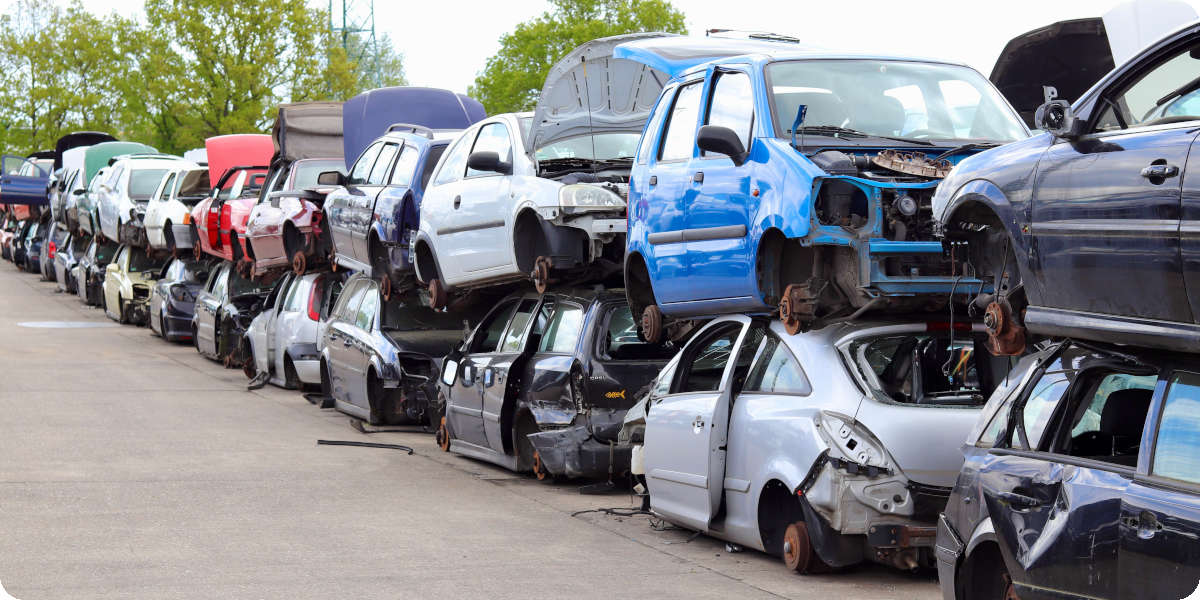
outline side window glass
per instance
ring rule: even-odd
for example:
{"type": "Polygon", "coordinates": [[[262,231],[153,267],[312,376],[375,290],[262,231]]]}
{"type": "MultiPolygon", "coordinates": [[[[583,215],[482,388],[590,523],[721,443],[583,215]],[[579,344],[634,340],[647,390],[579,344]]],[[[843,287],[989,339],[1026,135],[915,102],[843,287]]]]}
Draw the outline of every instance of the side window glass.
{"type": "Polygon", "coordinates": [[[771,393],[806,395],[811,394],[811,386],[798,362],[784,343],[773,335],[769,335],[762,353],[749,376],[744,390],[771,393]]]}
{"type": "Polygon", "coordinates": [[[754,114],[753,109],[753,93],[749,76],[739,72],[726,72],[718,74],[714,85],[706,124],[726,127],[738,134],[744,149],[749,149],[752,123],[754,114]]]}
{"type": "Polygon", "coordinates": [[[526,329],[537,303],[535,300],[523,300],[512,318],[501,347],[501,351],[506,352],[518,352],[522,350],[524,341],[524,336],[526,329]]]}
{"type": "Polygon", "coordinates": [[[659,396],[669,394],[672,382],[679,363],[679,359],[673,359],[662,370],[655,381],[652,395],[659,396]]]}
{"type": "Polygon", "coordinates": [[[348,286],[339,297],[339,301],[334,312],[334,319],[341,321],[353,321],[356,316],[359,304],[361,300],[364,287],[361,281],[348,286]]]}
{"type": "Polygon", "coordinates": [[[649,122],[639,143],[636,160],[637,164],[647,164],[654,142],[658,140],[664,118],[668,111],[667,107],[672,105],[677,88],[670,88],[664,92],[657,105],[656,109],[649,122]]]}
{"type": "Polygon", "coordinates": [[[313,283],[303,279],[297,279],[292,285],[284,304],[284,310],[287,312],[297,312],[305,310],[305,306],[313,283]]]}
{"type": "Polygon", "coordinates": [[[365,184],[368,180],[369,175],[382,147],[382,143],[377,142],[367,148],[355,163],[351,171],[348,179],[348,183],[356,185],[365,184]]]}
{"type": "Polygon", "coordinates": [[[448,155],[444,157],[440,164],[437,175],[434,181],[434,185],[441,185],[460,180],[463,175],[470,150],[474,137],[474,131],[469,131],[458,137],[449,151],[448,155]]]}
{"type": "Polygon", "coordinates": [[[385,183],[389,167],[399,148],[395,143],[388,143],[383,146],[372,169],[367,182],[372,185],[382,185],[385,183]]]}
{"type": "Polygon", "coordinates": [[[364,293],[363,298],[357,313],[356,326],[361,329],[368,331],[372,330],[379,307],[380,298],[377,287],[373,284],[364,286],[364,293]]]}
{"type": "Polygon", "coordinates": [[[401,149],[399,158],[388,182],[389,185],[402,186],[410,186],[412,182],[415,168],[419,157],[419,153],[417,149],[411,146],[406,145],[401,149]]]}
{"type": "Polygon", "coordinates": [[[739,322],[717,327],[695,346],[695,350],[683,358],[684,370],[681,374],[678,385],[674,387],[677,393],[716,391],[720,389],[725,369],[733,353],[734,346],[743,327],[739,322]]]}
{"type": "Polygon", "coordinates": [[[161,192],[157,198],[160,201],[168,201],[175,183],[176,175],[173,173],[168,175],[164,183],[161,187],[161,192]]]}
{"type": "MultiPolygon", "coordinates": [[[[501,161],[512,162],[511,144],[507,127],[502,123],[489,123],[481,129],[473,147],[471,153],[488,151],[496,152],[501,161]]],[[[466,176],[470,177],[482,175],[497,175],[493,172],[478,171],[468,167],[466,176]]]]}
{"type": "Polygon", "coordinates": [[[574,350],[578,342],[582,329],[584,311],[580,306],[563,302],[558,302],[546,332],[542,337],[539,351],[553,353],[569,353],[574,350]]]}
{"type": "Polygon", "coordinates": [[[472,345],[471,352],[476,353],[488,353],[495,352],[499,346],[504,330],[517,306],[517,302],[513,301],[492,313],[488,319],[478,328],[472,345]]]}
{"type": "Polygon", "coordinates": [[[220,271],[213,287],[212,294],[218,298],[224,297],[229,272],[228,267],[220,271]]]}
{"type": "Polygon", "coordinates": [[[1194,483],[1200,483],[1200,373],[1177,372],[1171,378],[1166,393],[1165,402],[1158,428],[1151,473],[1158,476],[1194,483]]]}
{"type": "Polygon", "coordinates": [[[1194,46],[1185,49],[1153,68],[1123,90],[1107,98],[1115,105],[1113,115],[1102,114],[1100,122],[1096,126],[1097,130],[1114,129],[1112,121],[1118,121],[1118,128],[1125,128],[1151,125],[1157,122],[1165,123],[1200,119],[1200,87],[1195,78],[1200,69],[1200,47],[1194,46]]]}
{"type": "Polygon", "coordinates": [[[695,144],[695,137],[702,87],[702,81],[697,81],[681,87],[674,102],[662,141],[658,157],[660,161],[685,160],[692,157],[695,144]]]}
{"type": "Polygon", "coordinates": [[[424,163],[421,172],[420,184],[422,189],[427,187],[432,174],[440,158],[448,147],[445,145],[439,145],[429,149],[424,163]]]}
{"type": "Polygon", "coordinates": [[[1058,453],[1132,467],[1136,466],[1141,439],[1157,376],[1096,371],[1088,373],[1087,379],[1077,381],[1074,387],[1078,388],[1081,381],[1086,387],[1081,388],[1081,394],[1071,393],[1075,403],[1067,414],[1071,419],[1065,424],[1069,429],[1056,440],[1064,447],[1055,449],[1058,453]]]}
{"type": "Polygon", "coordinates": [[[673,344],[650,344],[644,342],[638,337],[637,326],[628,305],[622,304],[612,308],[609,313],[609,319],[605,337],[600,340],[602,358],[613,360],[668,360],[676,354],[677,347],[673,344]]]}

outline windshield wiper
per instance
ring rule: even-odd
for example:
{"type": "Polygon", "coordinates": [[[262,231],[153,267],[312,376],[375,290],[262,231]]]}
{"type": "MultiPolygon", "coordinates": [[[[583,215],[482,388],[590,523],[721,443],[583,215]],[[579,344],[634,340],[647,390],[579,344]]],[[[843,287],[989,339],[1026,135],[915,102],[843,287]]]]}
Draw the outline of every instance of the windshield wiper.
{"type": "Polygon", "coordinates": [[[1198,77],[1173,90],[1156,101],[1155,107],[1158,107],[1177,97],[1180,97],[1200,88],[1200,77],[1198,77]]]}
{"type": "Polygon", "coordinates": [[[980,149],[988,149],[996,147],[1000,145],[999,143],[991,142],[986,142],[974,143],[967,143],[950,149],[936,156],[931,160],[938,160],[961,153],[966,151],[980,149]]]}
{"type": "MultiPolygon", "coordinates": [[[[858,130],[838,126],[824,125],[815,125],[811,126],[803,126],[796,129],[794,133],[813,133],[819,135],[834,135],[834,137],[861,138],[870,137],[926,146],[933,146],[933,143],[925,140],[869,133],[858,130]]],[[[786,133],[792,134],[793,132],[790,128],[786,133]]]]}

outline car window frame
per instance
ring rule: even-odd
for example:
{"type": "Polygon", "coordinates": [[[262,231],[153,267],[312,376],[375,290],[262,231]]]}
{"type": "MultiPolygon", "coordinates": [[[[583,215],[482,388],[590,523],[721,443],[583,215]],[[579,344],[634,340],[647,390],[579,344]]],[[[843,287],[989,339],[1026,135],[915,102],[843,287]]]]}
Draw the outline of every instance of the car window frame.
{"type": "MultiPolygon", "coordinates": [[[[1173,58],[1197,45],[1196,35],[1187,35],[1180,38],[1132,64],[1129,68],[1104,83],[1104,88],[1089,100],[1083,136],[1078,139],[1095,139],[1124,134],[1188,128],[1196,128],[1200,119],[1143,126],[1126,126],[1119,129],[1107,131],[1096,131],[1097,123],[1111,106],[1116,114],[1117,104],[1115,98],[1127,91],[1143,77],[1173,58]]],[[[1066,143],[1070,140],[1056,138],[1055,143],[1066,143]]]]}
{"type": "Polygon", "coordinates": [[[463,181],[466,171],[466,163],[469,158],[470,150],[473,146],[477,135],[483,124],[479,124],[465,131],[449,144],[440,157],[435,171],[430,179],[428,188],[434,188],[463,181]],[[450,168],[450,164],[455,152],[461,143],[466,149],[466,158],[463,163],[461,172],[454,174],[447,174],[454,179],[439,181],[444,171],[450,168]]]}
{"type": "Polygon", "coordinates": [[[729,320],[720,323],[703,332],[703,343],[707,345],[719,335],[723,330],[735,327],[739,328],[738,332],[733,341],[729,360],[725,363],[717,390],[709,390],[680,391],[679,387],[684,377],[691,373],[691,365],[696,354],[701,349],[700,342],[694,344],[690,342],[679,354],[679,363],[672,377],[672,381],[664,397],[698,394],[717,394],[724,393],[731,379],[732,369],[736,362],[736,357],[743,337],[750,325],[751,321],[729,320]]]}
{"type": "Polygon", "coordinates": [[[547,320],[546,326],[547,330],[542,333],[535,354],[550,356],[572,356],[576,355],[587,334],[588,307],[577,301],[567,298],[556,297],[544,299],[534,312],[538,313],[546,304],[552,304],[552,310],[547,320]],[[558,318],[562,304],[579,310],[581,316],[578,334],[572,347],[569,351],[561,351],[543,350],[541,346],[545,343],[550,326],[558,318]]]}
{"type": "Polygon", "coordinates": [[[706,77],[698,77],[692,80],[681,82],[676,88],[675,96],[672,101],[662,127],[662,132],[655,147],[654,156],[654,164],[675,164],[689,161],[697,156],[698,148],[696,141],[701,113],[704,106],[704,92],[706,88],[706,77]],[[690,137],[691,141],[691,151],[688,156],[680,158],[664,159],[663,153],[674,117],[674,111],[683,91],[692,86],[697,86],[699,90],[698,95],[697,109],[690,137]]]}
{"type": "Polygon", "coordinates": [[[392,171],[403,147],[402,143],[394,141],[384,141],[376,160],[368,176],[368,181],[364,185],[383,187],[388,185],[392,171]],[[387,160],[387,164],[380,163],[380,160],[389,146],[397,148],[395,152],[387,160]],[[375,170],[381,166],[384,167],[379,182],[374,181],[375,170]]]}
{"type": "Polygon", "coordinates": [[[490,355],[500,353],[506,333],[511,323],[512,318],[516,313],[515,309],[505,318],[495,348],[489,351],[475,350],[476,346],[486,339],[486,326],[492,324],[491,317],[495,315],[500,316],[510,305],[518,307],[523,298],[511,298],[502,301],[482,318],[465,345],[466,355],[490,355]],[[480,335],[484,336],[481,340],[480,335]]]}
{"type": "Polygon", "coordinates": [[[776,340],[777,348],[783,348],[796,365],[808,388],[806,393],[787,391],[780,391],[752,390],[746,389],[745,383],[737,396],[749,394],[767,396],[784,396],[800,398],[810,397],[813,393],[812,381],[799,358],[783,338],[767,328],[762,341],[759,346],[747,372],[747,378],[759,366],[759,362],[771,359],[765,352],[772,339],[776,340]]]}
{"type": "Polygon", "coordinates": [[[411,143],[405,142],[401,142],[400,147],[393,161],[393,165],[385,184],[388,187],[412,187],[413,180],[417,179],[417,169],[420,164],[421,155],[419,149],[411,143]],[[396,174],[401,173],[402,159],[410,155],[415,157],[413,160],[411,173],[409,175],[409,181],[405,183],[400,183],[395,181],[396,174]]]}
{"type": "Polygon", "coordinates": [[[1153,470],[1155,455],[1158,449],[1159,434],[1170,390],[1170,381],[1176,374],[1185,373],[1192,375],[1200,375],[1200,367],[1192,364],[1164,369],[1156,387],[1150,410],[1151,414],[1143,434],[1143,448],[1149,441],[1150,447],[1148,452],[1143,451],[1139,459],[1139,467],[1134,481],[1147,485],[1195,494],[1200,494],[1200,482],[1191,482],[1167,477],[1155,474],[1153,470]]]}
{"type": "MultiPolygon", "coordinates": [[[[755,141],[755,129],[758,119],[756,90],[753,77],[749,70],[723,66],[714,68],[711,75],[706,82],[705,89],[707,96],[702,99],[703,109],[702,121],[696,127],[697,136],[700,127],[711,124],[712,107],[720,78],[725,75],[738,74],[745,76],[750,88],[750,120],[747,126],[747,138],[744,144],[744,152],[749,153],[755,141]]],[[[714,152],[707,152],[699,149],[697,143],[694,152],[699,152],[694,157],[700,160],[706,160],[723,159],[733,161],[729,156],[714,152]]]]}
{"type": "Polygon", "coordinates": [[[346,179],[347,185],[355,186],[368,185],[368,181],[372,170],[384,143],[381,139],[372,143],[362,152],[347,172],[346,179]],[[353,175],[360,162],[368,156],[368,154],[372,154],[370,160],[371,164],[366,170],[366,178],[361,182],[355,181],[353,175]]]}
{"type": "MultiPolygon", "coordinates": [[[[485,129],[495,126],[502,127],[507,135],[509,148],[507,157],[499,157],[501,161],[505,161],[512,165],[516,152],[512,132],[508,125],[505,121],[500,120],[483,124],[475,131],[475,139],[471,142],[471,147],[467,154],[468,164],[469,162],[469,157],[476,151],[476,147],[485,129]]],[[[507,174],[494,171],[486,171],[471,175],[469,165],[464,165],[464,169],[462,177],[462,181],[475,180],[482,178],[507,176],[507,174]]]]}
{"type": "Polygon", "coordinates": [[[524,297],[517,300],[517,307],[509,317],[496,350],[491,354],[522,354],[529,351],[530,332],[537,320],[537,315],[544,302],[543,298],[534,298],[524,297]],[[510,350],[506,348],[510,332],[513,332],[514,318],[520,313],[521,305],[528,301],[532,301],[532,308],[529,313],[530,317],[517,334],[520,342],[520,349],[510,350]]]}

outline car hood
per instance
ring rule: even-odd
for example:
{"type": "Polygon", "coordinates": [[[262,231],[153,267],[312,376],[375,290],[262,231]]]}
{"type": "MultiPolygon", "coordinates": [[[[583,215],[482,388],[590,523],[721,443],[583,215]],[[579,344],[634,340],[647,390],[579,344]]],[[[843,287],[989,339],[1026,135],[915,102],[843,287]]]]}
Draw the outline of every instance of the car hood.
{"type": "Polygon", "coordinates": [[[346,101],[343,107],[343,155],[346,162],[351,165],[367,146],[387,131],[391,125],[399,123],[413,124],[435,130],[451,130],[464,129],[486,117],[486,112],[479,102],[467,96],[442,89],[404,86],[373,89],[358,95],[346,101]]]}
{"type": "Polygon", "coordinates": [[[292,161],[310,158],[342,158],[343,150],[342,130],[343,122],[343,102],[305,102],[303,103],[281,104],[278,108],[277,118],[272,131],[275,153],[272,163],[281,159],[292,161]]]}
{"type": "Polygon", "coordinates": [[[272,136],[264,134],[231,134],[211,137],[205,140],[210,187],[216,187],[225,173],[235,166],[257,166],[268,165],[275,150],[272,136]]]}
{"type": "Polygon", "coordinates": [[[661,70],[640,61],[614,57],[614,49],[623,44],[635,41],[662,38],[666,33],[636,33],[597,39],[581,45],[555,64],[550,70],[541,91],[529,134],[526,138],[526,151],[531,154],[536,150],[557,141],[590,133],[617,132],[640,133],[669,76],[661,70]]]}
{"type": "Polygon", "coordinates": [[[54,165],[53,169],[56,170],[63,167],[63,153],[72,148],[91,146],[99,143],[116,141],[116,138],[107,133],[90,131],[83,131],[81,132],[75,132],[62,136],[57,140],[54,155],[54,165]]]}
{"type": "Polygon", "coordinates": [[[83,183],[85,188],[102,168],[106,167],[112,158],[127,154],[150,154],[157,153],[157,149],[148,145],[132,142],[109,141],[95,144],[86,148],[84,159],[85,179],[83,183]]]}
{"type": "Polygon", "coordinates": [[[464,333],[460,330],[401,331],[388,330],[382,332],[395,346],[397,352],[423,354],[430,357],[442,357],[449,353],[461,340],[464,333]]]}

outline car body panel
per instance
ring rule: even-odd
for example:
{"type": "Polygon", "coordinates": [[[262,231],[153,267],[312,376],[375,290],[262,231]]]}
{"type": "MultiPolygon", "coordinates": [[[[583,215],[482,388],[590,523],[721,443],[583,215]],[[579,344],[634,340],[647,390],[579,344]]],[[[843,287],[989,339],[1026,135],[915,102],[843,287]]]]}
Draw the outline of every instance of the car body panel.
{"type": "Polygon", "coordinates": [[[343,155],[348,162],[357,157],[393,124],[406,123],[421,125],[434,130],[461,130],[487,116],[480,103],[472,98],[443,89],[416,87],[388,87],[369,90],[346,101],[343,107],[343,155]]]}
{"type": "Polygon", "coordinates": [[[148,202],[144,223],[148,244],[155,249],[169,249],[172,245],[177,249],[191,249],[193,245],[191,222],[191,208],[205,197],[209,175],[207,169],[198,165],[182,165],[169,171],[164,177],[148,202]]]}
{"type": "Polygon", "coordinates": [[[321,273],[307,273],[298,277],[286,275],[280,280],[286,283],[276,294],[275,298],[268,297],[264,310],[256,316],[247,331],[246,338],[250,343],[256,372],[269,374],[268,382],[281,387],[296,385],[318,385],[322,383],[320,372],[320,355],[317,349],[321,330],[321,319],[327,319],[345,279],[345,274],[325,272],[321,273]],[[317,320],[312,319],[309,311],[316,308],[317,320]],[[313,301],[314,285],[317,296],[314,307],[309,303],[313,301]],[[289,362],[295,379],[291,379],[288,372],[289,362]]]}
{"type": "Polygon", "coordinates": [[[144,249],[130,246],[123,246],[118,249],[113,261],[106,266],[102,289],[105,313],[110,319],[142,325],[146,324],[150,291],[165,261],[146,256],[144,249]]]}
{"type": "Polygon", "coordinates": [[[216,269],[210,260],[199,261],[189,258],[175,258],[168,262],[163,268],[152,289],[148,308],[149,325],[154,332],[171,342],[192,340],[192,322],[195,311],[196,297],[204,287],[209,271],[216,269]]]}
{"type": "Polygon", "coordinates": [[[99,219],[101,232],[108,238],[127,243],[145,246],[144,218],[151,198],[166,174],[179,167],[196,167],[193,163],[185,162],[182,158],[163,155],[135,155],[127,158],[119,158],[112,163],[109,177],[101,183],[98,195],[99,200],[96,209],[99,219]]]}

